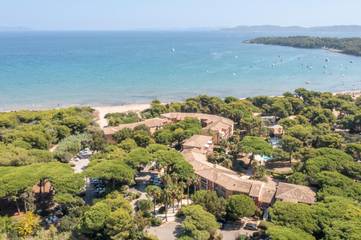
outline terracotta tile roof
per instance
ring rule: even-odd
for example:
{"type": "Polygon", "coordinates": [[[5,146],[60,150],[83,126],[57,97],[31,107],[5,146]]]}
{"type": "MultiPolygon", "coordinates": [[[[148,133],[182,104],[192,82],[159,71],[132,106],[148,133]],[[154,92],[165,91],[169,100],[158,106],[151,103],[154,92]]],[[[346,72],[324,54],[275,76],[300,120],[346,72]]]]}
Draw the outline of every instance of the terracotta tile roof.
{"type": "Polygon", "coordinates": [[[221,118],[214,122],[213,122],[204,128],[204,129],[208,129],[214,131],[222,131],[226,130],[232,126],[233,126],[233,120],[231,124],[231,122],[227,121],[223,118],[221,118]]]}
{"type": "Polygon", "coordinates": [[[183,144],[184,147],[188,147],[201,148],[211,145],[212,145],[212,138],[211,136],[199,135],[193,135],[193,136],[186,140],[183,144]]]}
{"type": "Polygon", "coordinates": [[[221,130],[225,128],[232,127],[233,127],[234,123],[232,120],[219,116],[215,115],[199,113],[188,113],[176,112],[172,112],[170,113],[166,113],[161,115],[162,117],[170,119],[183,120],[186,118],[195,118],[199,120],[204,121],[208,124],[206,128],[213,130],[221,130]]]}
{"type": "Polygon", "coordinates": [[[315,199],[316,193],[312,189],[306,186],[292,184],[284,183],[280,182],[278,185],[275,198],[277,199],[288,202],[294,202],[299,203],[297,202],[311,204],[315,202],[317,200],[315,199]]]}
{"type": "Polygon", "coordinates": [[[250,190],[249,195],[252,197],[259,197],[260,195],[263,184],[262,182],[253,182],[252,186],[250,190]]]}
{"type": "Polygon", "coordinates": [[[269,186],[268,184],[264,184],[264,185],[261,190],[259,197],[259,201],[264,203],[268,203],[268,204],[272,203],[273,200],[276,192],[276,186],[269,186]]]}
{"type": "Polygon", "coordinates": [[[238,173],[227,168],[208,162],[206,155],[199,152],[195,150],[187,150],[182,152],[187,161],[192,165],[197,175],[226,189],[230,191],[242,193],[246,194],[252,197],[258,198],[262,202],[267,203],[271,203],[273,199],[276,189],[276,187],[263,182],[259,181],[250,180],[241,178],[238,173]]]}

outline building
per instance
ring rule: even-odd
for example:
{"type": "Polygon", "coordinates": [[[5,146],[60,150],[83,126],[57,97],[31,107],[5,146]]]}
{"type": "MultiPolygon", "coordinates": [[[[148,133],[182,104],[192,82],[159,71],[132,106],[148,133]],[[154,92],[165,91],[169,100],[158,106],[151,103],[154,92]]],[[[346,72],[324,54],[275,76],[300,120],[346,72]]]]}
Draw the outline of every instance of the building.
{"type": "Polygon", "coordinates": [[[276,190],[276,186],[272,183],[266,183],[259,181],[244,179],[236,172],[221,166],[208,162],[206,155],[197,150],[184,150],[182,153],[185,158],[192,166],[198,178],[197,189],[214,190],[220,195],[226,198],[235,194],[245,194],[253,198],[259,206],[266,205],[270,205],[273,201],[276,190]]]}
{"type": "Polygon", "coordinates": [[[291,184],[280,182],[277,187],[276,196],[275,194],[275,199],[287,202],[300,203],[313,204],[316,200],[316,193],[310,188],[306,186],[291,184]]]}
{"type": "Polygon", "coordinates": [[[304,203],[311,204],[315,202],[315,193],[311,188],[304,186],[272,181],[266,182],[241,178],[241,177],[237,172],[207,161],[207,156],[197,149],[188,149],[181,152],[185,158],[192,166],[198,178],[197,188],[205,190],[214,190],[220,195],[226,198],[234,194],[245,194],[253,198],[258,206],[269,206],[276,200],[299,203],[304,203]]]}
{"type": "Polygon", "coordinates": [[[207,154],[213,152],[213,143],[212,136],[198,135],[193,135],[193,136],[186,140],[185,141],[182,146],[183,148],[183,150],[187,150],[196,149],[202,153],[207,154]]]}
{"type": "Polygon", "coordinates": [[[194,118],[198,119],[201,123],[203,128],[202,131],[203,134],[213,136],[213,142],[216,144],[220,143],[222,139],[227,139],[233,135],[234,127],[234,122],[231,120],[220,116],[200,113],[188,113],[174,112],[166,113],[161,115],[162,117],[167,119],[173,122],[177,122],[183,120],[187,118],[194,118]]]}

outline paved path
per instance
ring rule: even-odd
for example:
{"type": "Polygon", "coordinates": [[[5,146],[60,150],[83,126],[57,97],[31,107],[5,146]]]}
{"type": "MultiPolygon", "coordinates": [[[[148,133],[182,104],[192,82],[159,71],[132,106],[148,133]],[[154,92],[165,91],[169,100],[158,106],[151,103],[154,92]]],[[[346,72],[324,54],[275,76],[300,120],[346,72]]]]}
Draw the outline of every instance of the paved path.
{"type": "Polygon", "coordinates": [[[174,222],[169,222],[165,223],[160,226],[156,227],[151,227],[146,230],[148,232],[158,237],[159,240],[174,240],[176,239],[176,235],[179,230],[177,229],[180,227],[180,223],[176,222],[172,221],[174,222]]]}
{"type": "Polygon", "coordinates": [[[88,166],[89,162],[90,162],[88,158],[84,159],[79,159],[78,161],[72,160],[69,162],[75,165],[72,167],[75,173],[79,173],[83,172],[86,167],[88,166]]]}
{"type": "MultiPolygon", "coordinates": [[[[168,222],[156,227],[151,227],[146,230],[149,233],[155,235],[160,239],[158,240],[175,240],[177,235],[180,231],[181,222],[173,221],[172,222],[168,222]]],[[[223,236],[223,240],[236,240],[240,235],[251,236],[253,236],[252,235],[254,231],[244,230],[246,229],[235,229],[233,230],[221,230],[222,236],[223,236]]]]}

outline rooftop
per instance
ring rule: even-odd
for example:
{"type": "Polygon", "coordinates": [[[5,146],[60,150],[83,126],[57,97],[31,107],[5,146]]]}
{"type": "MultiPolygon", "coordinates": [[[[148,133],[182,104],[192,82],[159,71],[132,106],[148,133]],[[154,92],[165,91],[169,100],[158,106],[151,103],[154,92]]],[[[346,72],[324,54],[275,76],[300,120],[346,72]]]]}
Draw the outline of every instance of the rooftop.
{"type": "Polygon", "coordinates": [[[252,197],[257,197],[261,201],[267,203],[271,203],[275,193],[276,189],[275,185],[270,184],[259,181],[253,180],[244,179],[236,172],[227,168],[208,162],[206,155],[194,150],[187,150],[182,152],[184,156],[193,167],[197,175],[198,175],[230,191],[242,193],[246,194],[252,197]]]}
{"type": "Polygon", "coordinates": [[[288,202],[301,203],[313,204],[317,199],[315,198],[316,194],[310,187],[299,185],[291,184],[280,182],[278,185],[276,194],[275,198],[280,200],[288,202]]]}
{"type": "Polygon", "coordinates": [[[212,146],[212,138],[211,136],[199,135],[193,135],[193,136],[186,140],[183,144],[184,147],[191,147],[198,148],[209,147],[211,144],[212,146]]]}
{"type": "Polygon", "coordinates": [[[206,123],[208,128],[211,128],[215,130],[220,129],[226,127],[224,126],[229,127],[234,125],[234,122],[230,119],[215,115],[199,113],[188,113],[176,112],[172,112],[170,113],[166,113],[161,115],[162,117],[170,119],[174,119],[179,120],[177,121],[183,120],[186,118],[195,118],[206,123]]]}

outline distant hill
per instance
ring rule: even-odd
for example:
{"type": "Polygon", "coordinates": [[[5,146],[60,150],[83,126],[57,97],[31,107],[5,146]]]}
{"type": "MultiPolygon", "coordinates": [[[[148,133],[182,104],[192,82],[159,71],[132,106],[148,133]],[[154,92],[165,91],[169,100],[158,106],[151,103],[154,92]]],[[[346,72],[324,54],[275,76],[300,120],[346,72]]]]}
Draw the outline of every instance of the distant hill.
{"type": "Polygon", "coordinates": [[[257,26],[238,26],[231,28],[226,28],[221,30],[225,31],[244,32],[361,32],[361,26],[359,25],[344,25],[328,26],[312,27],[290,26],[265,25],[259,25],[257,26]]]}

